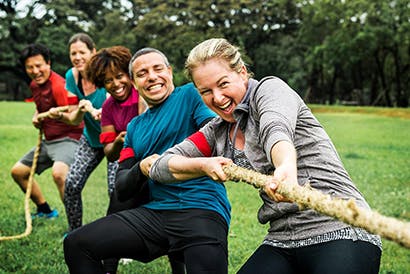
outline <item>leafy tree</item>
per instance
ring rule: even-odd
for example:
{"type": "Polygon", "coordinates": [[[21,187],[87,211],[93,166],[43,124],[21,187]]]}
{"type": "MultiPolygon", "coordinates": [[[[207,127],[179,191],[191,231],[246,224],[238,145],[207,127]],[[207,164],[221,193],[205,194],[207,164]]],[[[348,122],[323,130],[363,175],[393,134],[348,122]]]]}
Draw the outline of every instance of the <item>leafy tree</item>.
{"type": "Polygon", "coordinates": [[[88,32],[94,39],[98,48],[121,44],[133,51],[148,46],[159,48],[167,54],[174,68],[176,84],[187,82],[182,72],[185,59],[191,48],[201,41],[211,37],[224,37],[242,49],[247,63],[258,79],[267,75],[276,75],[287,81],[309,102],[326,103],[355,102],[359,104],[366,104],[407,107],[409,103],[410,37],[410,7],[407,0],[384,1],[380,0],[326,0],[316,1],[294,0],[219,0],[188,1],[176,0],[171,1],[155,0],[150,1],[136,0],[31,0],[23,12],[17,10],[17,0],[0,0],[0,66],[1,70],[0,81],[18,83],[23,82],[24,74],[17,61],[19,51],[27,44],[33,42],[42,42],[49,46],[53,54],[53,69],[62,74],[70,65],[66,40],[75,32],[88,32]]]}
{"type": "Polygon", "coordinates": [[[301,40],[306,46],[306,58],[310,66],[311,79],[309,89],[316,91],[315,98],[327,98],[328,102],[334,103],[336,98],[348,100],[352,98],[354,91],[359,91],[358,101],[374,104],[408,106],[408,95],[403,91],[408,90],[408,79],[405,75],[409,62],[408,44],[409,6],[400,0],[391,2],[387,2],[380,0],[373,1],[357,0],[349,1],[318,1],[307,3],[302,7],[304,21],[300,33],[301,40]],[[391,94],[396,89],[396,95],[391,94]],[[405,81],[406,88],[402,88],[405,81]]]}

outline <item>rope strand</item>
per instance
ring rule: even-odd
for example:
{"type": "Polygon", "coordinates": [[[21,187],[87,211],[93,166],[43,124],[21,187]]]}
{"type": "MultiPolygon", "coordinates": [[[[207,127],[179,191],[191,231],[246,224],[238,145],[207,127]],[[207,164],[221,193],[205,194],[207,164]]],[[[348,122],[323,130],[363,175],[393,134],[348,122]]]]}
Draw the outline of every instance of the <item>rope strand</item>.
{"type": "Polygon", "coordinates": [[[27,187],[25,195],[24,205],[25,213],[26,228],[24,232],[20,234],[11,236],[4,236],[0,237],[0,241],[18,239],[28,236],[31,233],[32,229],[32,220],[30,210],[30,200],[33,181],[34,176],[37,165],[38,158],[40,153],[41,144],[42,140],[42,130],[39,130],[37,145],[34,153],[32,166],[31,166],[29,178],[27,187]]]}
{"type": "MultiPolygon", "coordinates": [[[[49,115],[49,111],[47,111],[45,112],[39,113],[37,116],[38,119],[46,118],[49,115]]],[[[57,111],[60,112],[64,112],[68,110],[69,108],[69,106],[59,106],[61,107],[56,107],[57,111]]]]}
{"type": "MultiPolygon", "coordinates": [[[[297,184],[292,184],[284,182],[277,182],[278,186],[276,192],[298,204],[301,209],[308,207],[315,210],[320,213],[333,217],[348,224],[365,229],[369,232],[395,242],[406,248],[410,248],[410,223],[398,220],[394,218],[384,216],[375,211],[364,209],[358,206],[353,199],[347,200],[332,197],[310,187],[310,185],[301,186],[297,184]]],[[[272,180],[272,176],[266,175],[231,164],[222,168],[230,181],[238,181],[247,183],[257,188],[263,188],[267,182],[272,180]]]]}

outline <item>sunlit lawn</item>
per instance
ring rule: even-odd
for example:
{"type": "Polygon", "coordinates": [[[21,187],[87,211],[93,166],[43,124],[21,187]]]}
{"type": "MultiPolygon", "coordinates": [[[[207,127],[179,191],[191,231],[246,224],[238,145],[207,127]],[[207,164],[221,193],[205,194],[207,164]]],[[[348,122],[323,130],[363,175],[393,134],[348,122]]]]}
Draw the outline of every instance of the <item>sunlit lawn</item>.
{"type": "MultiPolygon", "coordinates": [[[[386,114],[384,109],[373,108],[369,111],[354,112],[358,108],[341,108],[328,107],[320,109],[315,105],[316,115],[332,138],[347,169],[355,182],[368,201],[372,208],[386,215],[410,221],[410,119],[406,118],[409,110],[397,110],[407,114],[396,118],[386,114]]],[[[0,236],[22,233],[25,228],[23,203],[24,195],[10,177],[10,168],[23,154],[36,144],[38,133],[31,125],[31,118],[35,104],[10,102],[0,102],[0,189],[0,236]]],[[[61,216],[53,221],[34,221],[33,232],[29,237],[19,240],[0,242],[0,273],[68,273],[63,257],[62,237],[67,228],[67,223],[62,202],[59,199],[57,190],[52,181],[49,170],[37,178],[50,204],[58,209],[61,216]]],[[[257,223],[256,216],[257,210],[261,203],[257,190],[250,186],[231,182],[226,183],[233,209],[229,238],[229,273],[235,273],[262,240],[268,228],[257,223]]],[[[103,163],[92,175],[83,191],[84,213],[84,221],[89,222],[105,214],[108,201],[105,168],[103,163]]],[[[410,250],[399,246],[395,243],[383,239],[384,249],[380,273],[410,273],[410,250]]],[[[170,273],[169,264],[164,257],[148,264],[133,262],[119,267],[119,273],[170,273]]],[[[31,210],[36,210],[33,204],[31,210]]]]}

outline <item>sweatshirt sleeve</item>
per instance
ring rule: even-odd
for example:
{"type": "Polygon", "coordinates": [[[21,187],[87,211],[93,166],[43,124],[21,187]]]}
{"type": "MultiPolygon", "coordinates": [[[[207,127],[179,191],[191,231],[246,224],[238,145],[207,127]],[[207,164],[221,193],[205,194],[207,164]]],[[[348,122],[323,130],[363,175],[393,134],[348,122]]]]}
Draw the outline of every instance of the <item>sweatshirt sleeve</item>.
{"type": "Polygon", "coordinates": [[[290,88],[287,84],[278,78],[273,78],[275,79],[265,81],[256,92],[253,97],[252,107],[255,111],[259,124],[260,140],[263,145],[265,153],[270,162],[272,162],[270,152],[273,146],[278,142],[283,140],[294,144],[295,133],[299,110],[300,108],[300,99],[295,91],[290,88]]]}
{"type": "Polygon", "coordinates": [[[119,167],[117,171],[115,183],[115,191],[117,192],[118,200],[122,202],[134,197],[136,193],[142,192],[144,188],[148,186],[148,178],[142,173],[140,169],[139,164],[134,157],[132,157],[120,162],[119,167]]]}

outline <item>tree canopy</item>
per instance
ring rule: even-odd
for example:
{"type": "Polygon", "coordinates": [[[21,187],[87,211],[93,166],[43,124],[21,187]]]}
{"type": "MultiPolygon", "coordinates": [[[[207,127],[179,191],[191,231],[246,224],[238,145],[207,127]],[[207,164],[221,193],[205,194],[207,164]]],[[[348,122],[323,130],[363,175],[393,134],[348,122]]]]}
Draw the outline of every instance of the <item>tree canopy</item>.
{"type": "Polygon", "coordinates": [[[336,103],[409,107],[410,71],[410,5],[408,0],[261,0],[205,0],[201,1],[185,0],[164,1],[120,0],[97,1],[93,0],[0,0],[0,70],[0,82],[7,84],[10,99],[20,99],[25,94],[18,94],[21,84],[27,80],[18,59],[20,50],[29,43],[40,42],[45,44],[52,50],[52,68],[62,76],[71,65],[68,56],[67,40],[75,32],[87,32],[92,36],[99,48],[123,44],[133,52],[142,47],[148,46],[158,48],[167,54],[174,68],[176,85],[187,81],[183,73],[184,62],[189,50],[202,40],[212,37],[224,37],[241,48],[250,69],[258,79],[268,75],[275,75],[284,79],[309,103],[336,103]]]}

